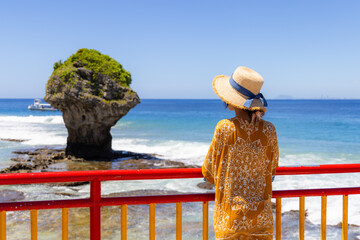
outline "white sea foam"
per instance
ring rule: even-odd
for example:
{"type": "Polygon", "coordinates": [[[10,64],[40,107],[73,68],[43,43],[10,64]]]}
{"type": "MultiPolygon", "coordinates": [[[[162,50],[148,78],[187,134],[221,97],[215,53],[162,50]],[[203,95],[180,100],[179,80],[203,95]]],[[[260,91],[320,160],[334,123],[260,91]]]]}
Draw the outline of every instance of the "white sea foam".
{"type": "Polygon", "coordinates": [[[25,117],[13,116],[0,116],[0,138],[22,139],[26,141],[21,144],[26,145],[64,145],[66,142],[66,129],[63,122],[62,116],[29,116],[25,117]]]}
{"type": "Polygon", "coordinates": [[[35,116],[29,115],[31,116],[0,116],[0,123],[21,123],[33,123],[52,124],[64,124],[62,116],[35,116]]]}
{"type": "Polygon", "coordinates": [[[144,153],[160,155],[161,158],[172,160],[181,161],[187,164],[201,165],[207,152],[209,145],[205,143],[197,142],[176,141],[172,140],[166,141],[155,141],[140,139],[113,139],[113,148],[117,150],[125,150],[144,153]]]}

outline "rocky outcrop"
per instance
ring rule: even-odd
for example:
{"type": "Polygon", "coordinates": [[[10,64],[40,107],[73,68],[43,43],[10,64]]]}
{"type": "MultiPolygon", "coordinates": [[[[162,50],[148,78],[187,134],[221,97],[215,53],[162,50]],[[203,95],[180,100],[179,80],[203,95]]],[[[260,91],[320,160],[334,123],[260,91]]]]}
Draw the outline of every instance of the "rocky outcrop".
{"type": "Polygon", "coordinates": [[[25,198],[25,194],[22,192],[14,190],[6,189],[1,189],[0,192],[0,202],[10,202],[23,200],[25,198]]]}
{"type": "MultiPolygon", "coordinates": [[[[162,159],[153,154],[138,153],[127,151],[114,151],[113,154],[114,159],[107,161],[95,161],[89,162],[83,158],[77,158],[73,156],[65,156],[65,149],[43,148],[20,150],[12,152],[12,153],[17,155],[10,160],[16,163],[0,170],[0,173],[20,173],[27,172],[50,171],[82,171],[120,169],[149,169],[172,168],[198,168],[201,166],[193,165],[186,165],[181,162],[162,159]]],[[[70,184],[62,184],[67,186],[70,184]]],[[[55,185],[62,185],[58,183],[55,185]]]]}
{"type": "Polygon", "coordinates": [[[111,127],[115,125],[120,118],[127,114],[129,110],[136,106],[140,101],[138,95],[129,86],[131,79],[130,73],[124,70],[120,64],[108,56],[102,54],[95,50],[81,49],[76,53],[63,63],[57,62],[54,66],[54,71],[47,84],[46,91],[45,101],[49,102],[52,106],[61,110],[63,114],[64,121],[68,131],[66,154],[87,159],[108,159],[113,158],[113,153],[111,145],[112,137],[110,133],[111,127]]]}
{"type": "Polygon", "coordinates": [[[2,138],[0,139],[1,141],[16,142],[24,142],[28,140],[22,139],[18,139],[6,138],[2,138]]]}

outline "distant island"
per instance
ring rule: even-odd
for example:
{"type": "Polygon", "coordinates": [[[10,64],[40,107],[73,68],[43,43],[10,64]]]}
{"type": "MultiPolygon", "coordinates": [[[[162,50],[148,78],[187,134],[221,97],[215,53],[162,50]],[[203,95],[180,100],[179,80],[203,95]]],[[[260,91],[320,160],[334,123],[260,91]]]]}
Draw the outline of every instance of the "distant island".
{"type": "Polygon", "coordinates": [[[296,99],[291,96],[287,95],[280,95],[275,98],[274,99],[274,100],[278,100],[287,99],[285,100],[292,99],[296,99]]]}

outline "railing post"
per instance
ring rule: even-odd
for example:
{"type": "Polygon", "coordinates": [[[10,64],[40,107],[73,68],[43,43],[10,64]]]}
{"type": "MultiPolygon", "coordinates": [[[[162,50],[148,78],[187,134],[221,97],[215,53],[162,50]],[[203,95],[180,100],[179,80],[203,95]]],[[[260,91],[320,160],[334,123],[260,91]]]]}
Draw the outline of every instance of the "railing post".
{"type": "Polygon", "coordinates": [[[68,214],[69,214],[68,212],[68,208],[63,208],[62,211],[62,240],[68,240],[68,214]]]}
{"type": "Polygon", "coordinates": [[[343,213],[342,230],[342,240],[347,240],[348,238],[348,195],[343,195],[343,213]]]}
{"type": "Polygon", "coordinates": [[[299,240],[303,240],[305,239],[304,235],[305,229],[305,197],[303,196],[302,195],[299,199],[299,240]]]}
{"type": "Polygon", "coordinates": [[[276,198],[276,240],[281,240],[281,198],[276,198]]]}
{"type": "Polygon", "coordinates": [[[155,240],[155,204],[153,203],[152,202],[149,206],[149,240],[155,240]]]}
{"type": "Polygon", "coordinates": [[[37,211],[35,208],[34,210],[30,210],[31,227],[31,240],[36,240],[38,239],[37,220],[37,211]]]}
{"type": "Polygon", "coordinates": [[[203,240],[208,240],[208,201],[204,201],[203,204],[203,240]]]}
{"type": "Polygon", "coordinates": [[[92,202],[92,206],[90,208],[90,239],[93,240],[100,240],[101,238],[101,220],[100,205],[99,205],[101,197],[101,181],[96,178],[90,181],[90,198],[92,202]]]}
{"type": "Polygon", "coordinates": [[[176,205],[176,240],[181,240],[182,238],[182,202],[177,202],[176,205]]]}
{"type": "Polygon", "coordinates": [[[321,240],[326,240],[326,219],[327,203],[327,196],[325,195],[326,196],[321,196],[321,236],[321,240]]]}
{"type": "Polygon", "coordinates": [[[121,205],[121,240],[127,240],[127,205],[125,204],[123,205],[121,205]]]}
{"type": "Polygon", "coordinates": [[[6,211],[0,211],[0,240],[6,240],[6,211]]]}

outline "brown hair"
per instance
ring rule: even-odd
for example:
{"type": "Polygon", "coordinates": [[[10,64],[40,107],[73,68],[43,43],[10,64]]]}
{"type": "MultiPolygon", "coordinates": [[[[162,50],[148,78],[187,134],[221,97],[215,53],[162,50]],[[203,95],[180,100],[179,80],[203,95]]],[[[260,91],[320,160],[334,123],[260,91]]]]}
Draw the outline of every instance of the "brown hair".
{"type": "MultiPolygon", "coordinates": [[[[257,110],[248,109],[246,108],[240,109],[245,112],[249,115],[250,119],[250,123],[255,125],[259,123],[260,119],[265,115],[265,112],[257,109],[257,110]]],[[[223,101],[223,103],[226,110],[229,106],[229,104],[227,102],[223,101]]]]}
{"type": "Polygon", "coordinates": [[[264,115],[266,113],[260,110],[256,110],[244,109],[244,111],[248,113],[250,118],[250,123],[255,125],[259,123],[260,120],[260,118],[261,120],[264,115]]]}

